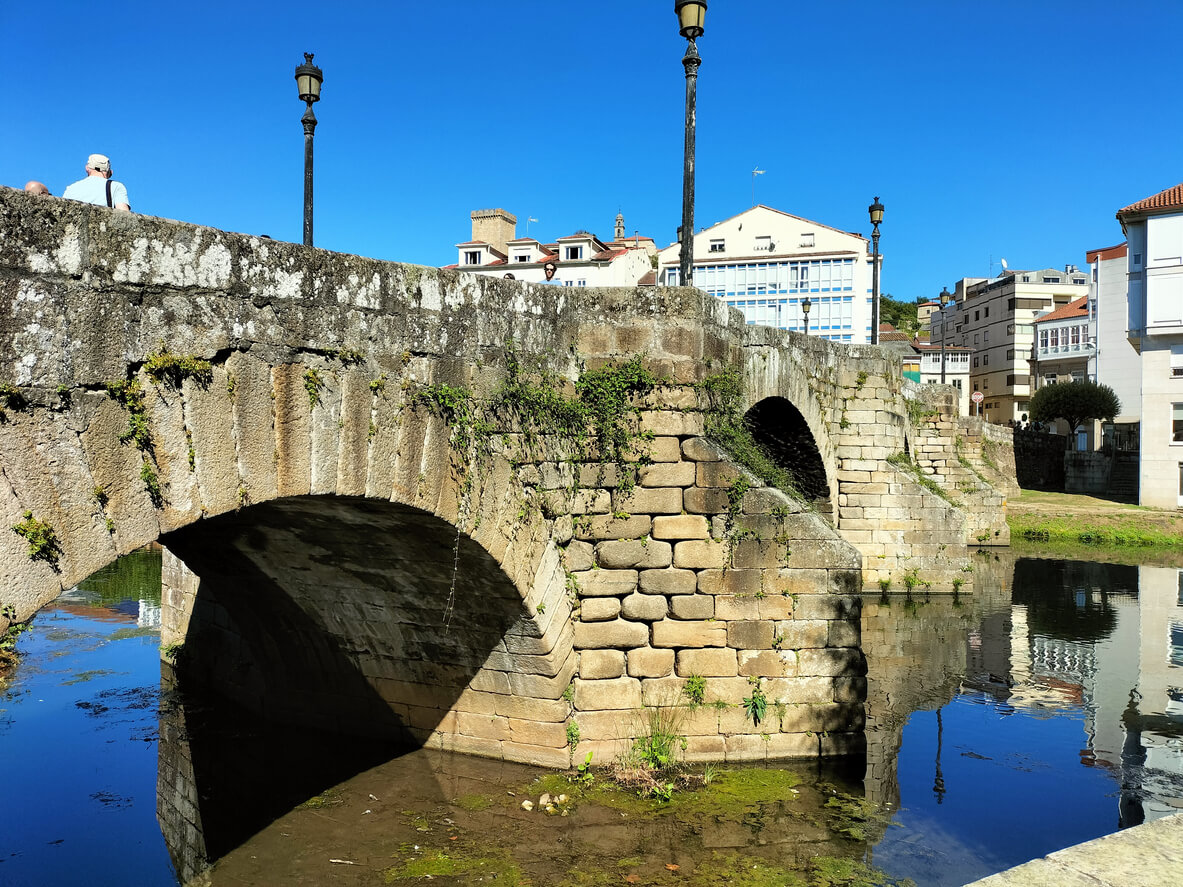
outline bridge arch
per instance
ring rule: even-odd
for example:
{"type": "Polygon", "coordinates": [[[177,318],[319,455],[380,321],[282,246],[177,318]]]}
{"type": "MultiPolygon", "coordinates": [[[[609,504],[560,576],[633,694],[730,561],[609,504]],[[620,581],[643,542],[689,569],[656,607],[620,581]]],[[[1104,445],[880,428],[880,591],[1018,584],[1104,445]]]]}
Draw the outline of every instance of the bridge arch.
{"type": "MultiPolygon", "coordinates": [[[[165,633],[183,646],[178,668],[183,683],[196,682],[271,720],[415,746],[459,734],[496,752],[496,742],[527,731],[535,740],[543,731],[537,717],[523,717],[532,702],[536,711],[558,701],[574,670],[567,602],[561,571],[549,577],[532,604],[491,553],[454,525],[422,509],[397,502],[352,496],[311,495],[276,499],[178,528],[160,539],[173,557],[165,571],[165,633]],[[459,725],[457,711],[487,711],[489,729],[482,729],[480,717],[459,725]]],[[[565,704],[552,706],[554,747],[564,746],[565,704]]]]}
{"type": "Polygon", "coordinates": [[[753,436],[779,466],[791,472],[797,489],[819,512],[832,516],[833,512],[829,477],[817,442],[803,414],[793,403],[782,397],[774,396],[762,399],[748,410],[744,418],[753,436]]]}

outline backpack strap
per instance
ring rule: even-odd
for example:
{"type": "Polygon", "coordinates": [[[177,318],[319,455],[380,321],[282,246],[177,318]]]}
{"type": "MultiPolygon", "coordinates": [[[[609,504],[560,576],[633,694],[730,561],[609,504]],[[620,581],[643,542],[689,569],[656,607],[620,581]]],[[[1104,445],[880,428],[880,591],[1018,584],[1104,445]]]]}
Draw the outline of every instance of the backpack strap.
{"type": "Polygon", "coordinates": [[[108,208],[112,208],[113,204],[111,191],[112,187],[112,180],[107,178],[106,183],[106,203],[108,208]]]}

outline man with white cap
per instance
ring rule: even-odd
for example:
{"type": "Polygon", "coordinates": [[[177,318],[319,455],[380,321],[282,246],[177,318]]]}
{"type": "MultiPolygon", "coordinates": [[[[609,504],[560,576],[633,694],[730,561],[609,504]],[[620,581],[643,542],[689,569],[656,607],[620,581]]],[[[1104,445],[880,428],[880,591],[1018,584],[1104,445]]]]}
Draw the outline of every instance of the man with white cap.
{"type": "Polygon", "coordinates": [[[69,185],[62,194],[63,198],[76,200],[96,205],[112,207],[119,210],[131,211],[125,186],[111,179],[112,172],[109,158],[101,154],[90,154],[85,167],[87,177],[69,185]]]}

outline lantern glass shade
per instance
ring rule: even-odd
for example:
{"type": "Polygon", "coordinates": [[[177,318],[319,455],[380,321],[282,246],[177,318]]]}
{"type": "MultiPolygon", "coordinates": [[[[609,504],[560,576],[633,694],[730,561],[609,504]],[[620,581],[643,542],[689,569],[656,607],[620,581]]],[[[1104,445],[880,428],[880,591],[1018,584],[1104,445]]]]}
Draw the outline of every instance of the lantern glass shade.
{"type": "Polygon", "coordinates": [[[679,20],[679,27],[681,35],[689,39],[693,40],[704,33],[704,25],[707,3],[703,0],[675,0],[675,11],[679,20]]]}
{"type": "Polygon", "coordinates": [[[808,318],[812,305],[811,300],[807,298],[802,301],[801,306],[804,315],[808,318]]]}
{"type": "Polygon", "coordinates": [[[939,300],[942,307],[947,306],[952,298],[952,295],[948,292],[947,287],[944,287],[939,297],[939,300]]]}
{"type": "Polygon", "coordinates": [[[319,67],[309,64],[297,66],[295,73],[298,87],[299,99],[309,103],[319,101],[323,74],[319,67]]]}
{"type": "Polygon", "coordinates": [[[884,207],[880,202],[877,196],[872,204],[868,207],[871,223],[876,226],[882,222],[884,211],[884,207]]]}

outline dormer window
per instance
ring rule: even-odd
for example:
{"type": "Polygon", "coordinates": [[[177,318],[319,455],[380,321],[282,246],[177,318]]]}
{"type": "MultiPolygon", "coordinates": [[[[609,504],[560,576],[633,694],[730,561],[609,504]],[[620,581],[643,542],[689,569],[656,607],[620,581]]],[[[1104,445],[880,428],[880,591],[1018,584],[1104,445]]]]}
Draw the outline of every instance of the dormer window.
{"type": "Polygon", "coordinates": [[[529,261],[529,253],[520,253],[514,255],[513,260],[518,263],[524,263],[529,261]]]}
{"type": "Polygon", "coordinates": [[[812,232],[802,233],[801,238],[800,247],[805,248],[813,248],[815,245],[815,234],[812,232]]]}
{"type": "Polygon", "coordinates": [[[725,251],[725,239],[711,239],[709,242],[709,252],[716,253],[720,253],[725,251]]]}
{"type": "Polygon", "coordinates": [[[465,265],[477,265],[481,264],[480,257],[480,251],[465,251],[465,265]]]}
{"type": "Polygon", "coordinates": [[[583,254],[583,246],[567,246],[565,249],[565,261],[577,261],[582,260],[583,254]]]}

